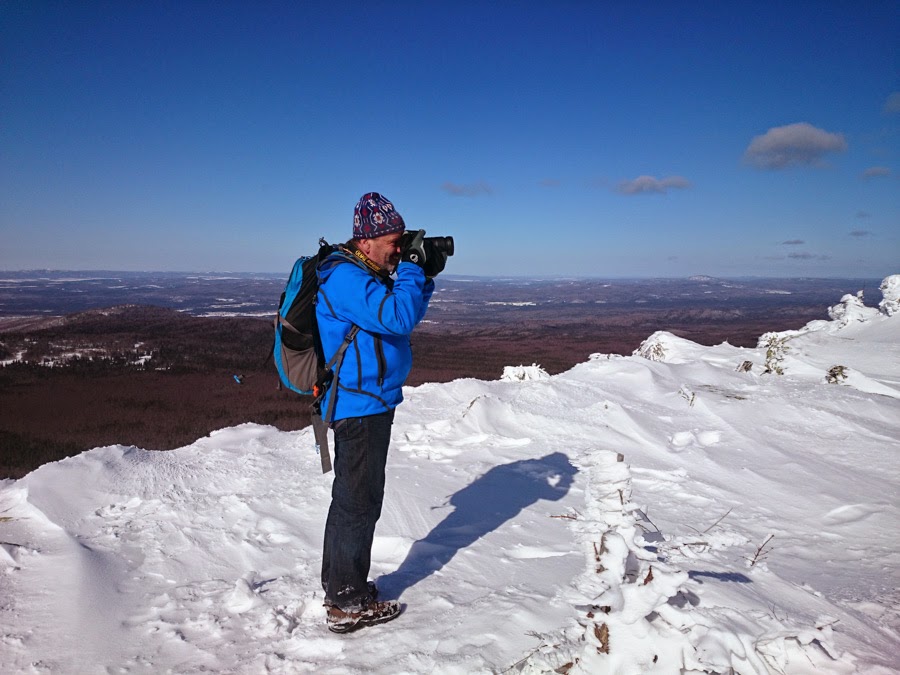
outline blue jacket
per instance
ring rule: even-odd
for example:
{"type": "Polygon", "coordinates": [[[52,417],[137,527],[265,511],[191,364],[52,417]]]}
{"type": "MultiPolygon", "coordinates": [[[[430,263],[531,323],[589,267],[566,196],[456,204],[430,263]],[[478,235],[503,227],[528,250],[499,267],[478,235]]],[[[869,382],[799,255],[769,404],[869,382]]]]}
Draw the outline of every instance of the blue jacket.
{"type": "MultiPolygon", "coordinates": [[[[361,328],[345,353],[340,369],[336,373],[338,384],[333,418],[326,423],[346,418],[373,415],[395,408],[402,400],[402,389],[412,366],[410,334],[424,316],[434,289],[434,281],[426,278],[421,268],[412,263],[401,262],[398,267],[396,280],[378,276],[348,254],[337,251],[324,260],[318,268],[319,282],[316,310],[317,322],[325,360],[329,361],[341,345],[354,324],[361,328]]],[[[326,416],[335,387],[330,386],[321,404],[322,416],[326,416]]]]}

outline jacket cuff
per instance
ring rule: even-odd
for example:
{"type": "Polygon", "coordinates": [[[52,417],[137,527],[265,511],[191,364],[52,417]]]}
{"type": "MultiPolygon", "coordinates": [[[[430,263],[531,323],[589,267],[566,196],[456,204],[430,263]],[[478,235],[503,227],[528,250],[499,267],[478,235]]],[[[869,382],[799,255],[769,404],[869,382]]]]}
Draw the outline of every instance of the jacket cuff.
{"type": "Polygon", "coordinates": [[[414,263],[406,261],[401,261],[398,266],[397,270],[399,274],[400,268],[411,268],[419,271],[419,273],[424,277],[424,270],[418,265],[414,263]]]}

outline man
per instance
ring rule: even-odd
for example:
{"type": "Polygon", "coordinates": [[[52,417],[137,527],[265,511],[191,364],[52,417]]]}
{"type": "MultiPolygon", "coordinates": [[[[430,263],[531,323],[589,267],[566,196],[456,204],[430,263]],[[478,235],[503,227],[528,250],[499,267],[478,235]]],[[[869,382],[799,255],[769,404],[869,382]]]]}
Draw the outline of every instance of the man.
{"type": "Polygon", "coordinates": [[[446,254],[427,250],[422,230],[400,247],[406,224],[388,199],[375,192],[364,194],[354,209],[353,239],[320,264],[316,316],[325,359],[329,362],[356,325],[358,330],[348,347],[320,406],[324,417],[334,430],[335,454],[332,500],[325,528],[322,573],[328,629],[342,633],[395,618],[400,612],[399,601],[377,601],[377,588],[367,581],[375,526],[381,514],[385,480],[385,468],[394,410],[402,399],[402,388],[411,368],[410,333],[423,318],[434,289],[433,277],[445,268],[446,254]]]}

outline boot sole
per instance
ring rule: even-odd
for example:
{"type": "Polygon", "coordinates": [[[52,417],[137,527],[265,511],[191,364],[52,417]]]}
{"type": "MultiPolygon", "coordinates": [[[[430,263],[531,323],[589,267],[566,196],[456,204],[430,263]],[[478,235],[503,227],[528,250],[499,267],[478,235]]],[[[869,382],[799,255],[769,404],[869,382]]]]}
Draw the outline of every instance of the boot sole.
{"type": "Polygon", "coordinates": [[[376,618],[360,619],[353,623],[345,623],[337,624],[327,623],[328,631],[338,634],[343,634],[350,633],[365,627],[376,625],[388,622],[400,616],[403,612],[403,607],[401,606],[396,613],[391,614],[376,618]]]}

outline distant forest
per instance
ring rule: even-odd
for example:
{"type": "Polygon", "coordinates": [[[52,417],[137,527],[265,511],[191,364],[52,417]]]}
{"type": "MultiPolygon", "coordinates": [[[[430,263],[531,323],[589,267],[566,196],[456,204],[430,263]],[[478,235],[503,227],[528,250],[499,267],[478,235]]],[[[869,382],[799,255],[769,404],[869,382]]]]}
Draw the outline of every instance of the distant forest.
{"type": "MultiPolygon", "coordinates": [[[[217,429],[249,422],[271,425],[289,432],[309,425],[309,399],[279,388],[274,366],[267,358],[274,338],[270,319],[233,316],[199,316],[158,306],[126,305],[78,312],[64,317],[21,317],[0,319],[0,422],[0,478],[20,477],[39,466],[101,445],[124,444],[151,450],[167,450],[187,445],[217,429]]],[[[408,384],[449,381],[460,378],[498,379],[506,366],[536,363],[553,375],[586,360],[592,352],[630,354],[655,330],[666,330],[704,345],[727,341],[736,346],[755,347],[762,332],[799,328],[810,320],[828,318],[820,293],[831,292],[831,304],[837,301],[836,282],[819,285],[806,282],[807,292],[746,292],[738,298],[722,281],[711,285],[716,294],[703,290],[710,282],[665,283],[665,296],[652,293],[653,285],[634,283],[611,289],[604,284],[557,281],[536,288],[531,282],[496,283],[471,291],[468,283],[447,284],[412,337],[414,365],[408,384]],[[597,298],[603,292],[615,297],[615,302],[579,300],[587,290],[597,298]]]]}

